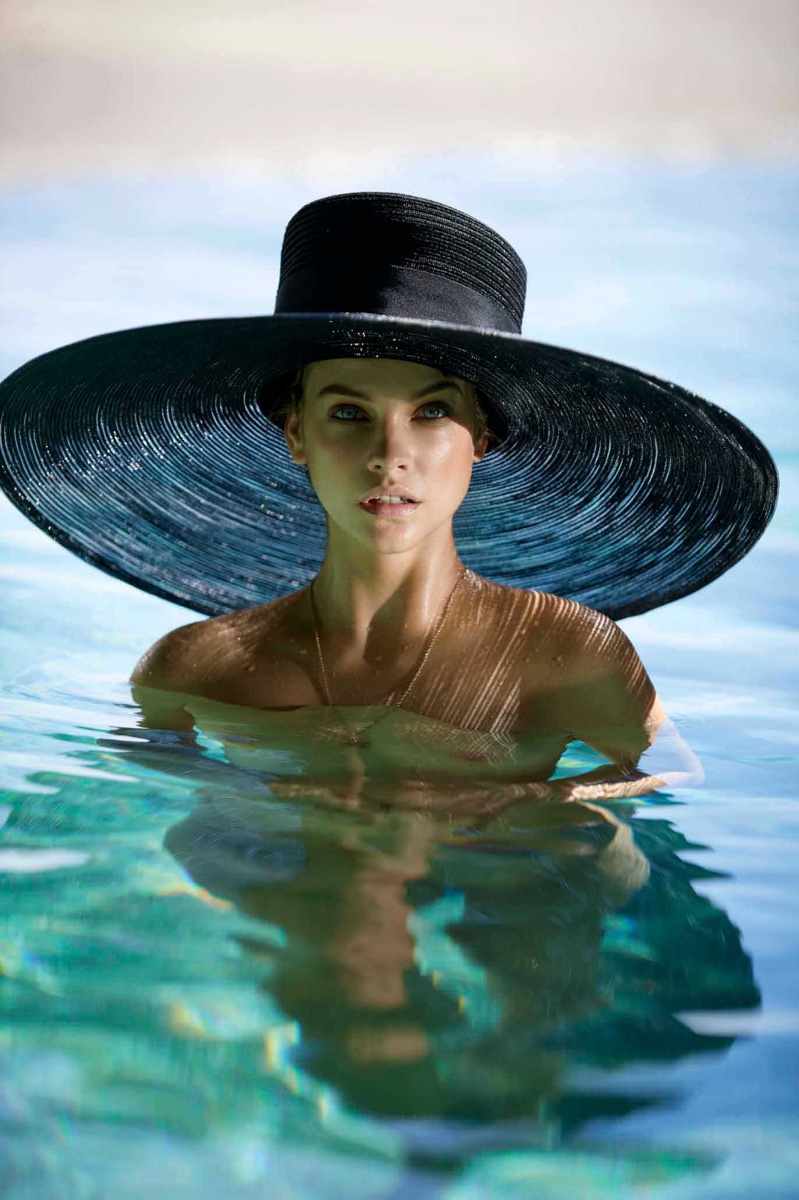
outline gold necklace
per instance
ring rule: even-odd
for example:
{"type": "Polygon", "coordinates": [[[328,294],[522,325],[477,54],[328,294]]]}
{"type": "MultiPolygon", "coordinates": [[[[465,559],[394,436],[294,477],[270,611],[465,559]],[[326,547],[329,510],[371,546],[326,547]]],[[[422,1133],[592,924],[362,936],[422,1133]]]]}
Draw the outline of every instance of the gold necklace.
{"type": "MultiPolygon", "coordinates": [[[[422,650],[411,679],[394,705],[375,719],[352,731],[341,722],[341,729],[346,744],[363,748],[369,747],[370,742],[362,737],[363,733],[372,728],[400,708],[412,689],[425,665],[442,629],[459,585],[466,574],[466,568],[462,567],[432,632],[422,650]]],[[[313,618],[315,643],[325,698],[328,706],[334,708],[329,687],[322,651],[319,630],[319,622],[312,581],[309,589],[313,618]]]]}

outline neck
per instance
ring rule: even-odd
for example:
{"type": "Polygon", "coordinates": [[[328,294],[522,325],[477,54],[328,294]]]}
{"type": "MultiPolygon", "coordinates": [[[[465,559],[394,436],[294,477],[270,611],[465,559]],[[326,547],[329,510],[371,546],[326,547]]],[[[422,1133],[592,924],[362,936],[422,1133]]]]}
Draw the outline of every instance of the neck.
{"type": "Polygon", "coordinates": [[[329,541],[327,554],[314,584],[314,597],[320,621],[327,635],[345,638],[354,649],[365,648],[370,640],[376,638],[385,645],[395,643],[398,647],[425,636],[440,613],[463,570],[451,534],[436,547],[427,545],[420,551],[390,554],[340,552],[333,539],[329,541]]]}

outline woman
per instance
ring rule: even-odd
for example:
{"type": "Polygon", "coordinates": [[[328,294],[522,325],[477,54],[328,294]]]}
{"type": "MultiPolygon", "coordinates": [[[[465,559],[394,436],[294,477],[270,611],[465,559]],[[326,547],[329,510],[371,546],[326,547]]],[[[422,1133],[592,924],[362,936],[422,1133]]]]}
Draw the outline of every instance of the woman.
{"type": "MultiPolygon", "coordinates": [[[[340,740],[398,736],[394,710],[401,708],[463,730],[534,737],[552,770],[567,740],[580,739],[629,774],[666,716],[638,657],[620,627],[596,611],[549,594],[504,587],[465,569],[456,550],[452,524],[469,486],[472,468],[485,454],[489,436],[473,386],[436,368],[400,360],[332,359],[306,366],[285,423],[286,442],[293,461],[306,467],[327,519],[327,550],[319,575],[305,588],[272,602],[186,626],[167,635],[145,655],[132,676],[135,685],[257,709],[301,710],[326,704],[339,710],[340,740]]],[[[169,702],[139,693],[146,708],[174,721],[169,702]]]]}
{"type": "MultiPolygon", "coordinates": [[[[472,779],[489,770],[519,781],[547,779],[569,740],[583,740],[611,764],[598,772],[618,792],[671,781],[661,772],[642,783],[636,766],[657,732],[675,736],[639,658],[612,618],[642,611],[699,588],[742,556],[760,535],[773,509],[777,477],[767,451],[739,421],[689,393],[631,369],[525,340],[520,335],[527,274],[513,247],[486,225],[445,206],[403,195],[358,193],[316,201],[297,212],[285,232],[275,316],[163,326],[108,335],[42,357],[3,384],[4,484],[14,500],[54,536],[107,571],[212,615],[213,619],[175,630],[145,655],[132,676],[150,724],[232,728],[244,710],[294,750],[322,740],[354,751],[399,769],[407,745],[436,723],[427,747],[434,759],[449,738],[472,779]],[[236,706],[223,720],[213,705],[236,706]]],[[[698,766],[683,749],[677,776],[693,777],[698,766]]]]}

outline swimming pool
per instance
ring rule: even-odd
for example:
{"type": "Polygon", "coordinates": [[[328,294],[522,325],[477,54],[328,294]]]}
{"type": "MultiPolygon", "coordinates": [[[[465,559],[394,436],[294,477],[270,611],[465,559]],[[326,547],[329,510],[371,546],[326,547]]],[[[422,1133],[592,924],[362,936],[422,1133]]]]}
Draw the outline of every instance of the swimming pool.
{"type": "MultiPolygon", "coordinates": [[[[561,167],[447,159],[407,165],[401,173],[340,183],[419,192],[466,208],[507,235],[531,268],[525,332],[670,377],[738,414],[767,442],[782,472],[782,504],[764,540],[744,562],[699,594],[625,624],[676,724],[706,766],[705,786],[587,811],[570,826],[548,812],[513,808],[477,834],[452,827],[421,847],[414,828],[388,810],[363,819],[304,786],[295,760],[260,746],[257,769],[230,763],[231,745],[202,732],[197,749],[141,729],[125,681],[136,658],[158,635],[192,615],[113,581],[59,550],[4,502],[0,537],[3,791],[0,801],[0,1058],[0,1191],[10,1198],[141,1196],[156,1186],[166,1196],[362,1197],[673,1196],[791,1196],[799,1160],[796,1088],[799,1023],[796,755],[798,435],[793,409],[797,171],[782,165],[707,170],[627,164],[561,167]]],[[[142,322],[270,310],[284,217],[312,194],[339,187],[260,180],[203,182],[185,178],[52,185],[5,195],[8,290],[2,373],[39,351],[85,335],[142,322]]],[[[590,761],[573,746],[564,770],[590,761]]]]}

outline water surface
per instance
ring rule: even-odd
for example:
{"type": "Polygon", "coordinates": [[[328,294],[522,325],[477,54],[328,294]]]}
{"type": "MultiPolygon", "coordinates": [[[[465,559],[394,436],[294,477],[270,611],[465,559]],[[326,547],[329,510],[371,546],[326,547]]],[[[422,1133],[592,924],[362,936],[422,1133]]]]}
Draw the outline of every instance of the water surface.
{"type": "MultiPolygon", "coordinates": [[[[310,784],[299,757],[265,739],[234,742],[198,715],[194,737],[145,729],[125,681],[135,660],[158,635],[193,615],[107,578],[55,546],[4,503],[0,539],[2,683],[0,833],[0,1184],[10,1200],[143,1195],[155,1186],[169,1196],[403,1197],[630,1196],[790,1196],[799,1160],[796,1085],[799,1040],[797,734],[797,433],[793,404],[797,177],[788,167],[699,171],[588,163],[572,170],[451,159],[344,185],[412,191],[459,205],[495,224],[518,248],[530,268],[527,335],[628,362],[687,386],[744,418],[776,454],[784,488],[772,528],[746,561],[697,595],[624,623],[678,728],[706,766],[704,786],[601,806],[528,805],[492,786],[500,813],[478,821],[463,816],[479,783],[469,772],[435,782],[447,800],[435,818],[408,803],[398,782],[382,778],[368,807],[350,805],[340,777],[310,784]]],[[[193,316],[270,311],[282,228],[291,211],[325,186],[175,179],[54,186],[5,194],[9,277],[2,369],[57,344],[106,329],[193,316]]],[[[575,743],[559,763],[560,774],[591,767],[591,753],[575,743]]]]}

